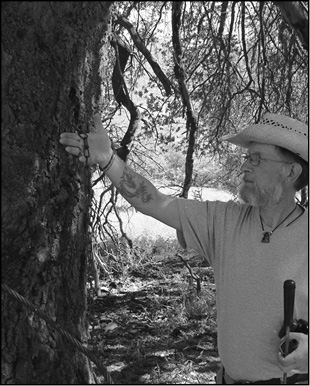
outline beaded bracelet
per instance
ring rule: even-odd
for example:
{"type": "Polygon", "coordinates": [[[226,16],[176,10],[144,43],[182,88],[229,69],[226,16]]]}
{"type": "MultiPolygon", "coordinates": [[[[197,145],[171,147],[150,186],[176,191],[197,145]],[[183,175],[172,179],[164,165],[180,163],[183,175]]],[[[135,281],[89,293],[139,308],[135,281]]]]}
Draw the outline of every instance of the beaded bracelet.
{"type": "Polygon", "coordinates": [[[116,156],[116,152],[115,154],[114,149],[111,157],[107,165],[103,168],[102,169],[99,165],[99,169],[104,173],[105,173],[109,170],[113,163],[116,156]]]}

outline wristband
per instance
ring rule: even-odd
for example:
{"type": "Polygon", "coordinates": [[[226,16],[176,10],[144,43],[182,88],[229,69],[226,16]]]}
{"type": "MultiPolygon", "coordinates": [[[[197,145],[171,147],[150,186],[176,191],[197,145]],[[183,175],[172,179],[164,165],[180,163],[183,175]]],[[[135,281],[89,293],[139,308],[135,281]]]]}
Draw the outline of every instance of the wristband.
{"type": "Polygon", "coordinates": [[[99,169],[104,173],[105,173],[109,170],[113,163],[116,156],[116,153],[114,151],[114,149],[111,157],[109,161],[105,167],[103,168],[102,169],[99,165],[99,169]]]}

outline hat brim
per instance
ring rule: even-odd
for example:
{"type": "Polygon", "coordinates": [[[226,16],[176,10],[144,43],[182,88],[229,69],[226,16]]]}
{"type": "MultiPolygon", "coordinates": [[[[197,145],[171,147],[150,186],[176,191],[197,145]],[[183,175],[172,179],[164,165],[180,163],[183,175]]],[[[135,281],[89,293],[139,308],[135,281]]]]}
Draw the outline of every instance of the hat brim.
{"type": "Polygon", "coordinates": [[[272,129],[267,124],[256,124],[250,125],[238,133],[226,135],[221,138],[220,137],[220,141],[227,141],[233,144],[246,148],[250,146],[251,142],[256,142],[260,143],[273,145],[282,147],[294,153],[303,159],[308,163],[308,139],[305,134],[304,142],[300,140],[300,134],[296,134],[292,131],[288,132],[284,132],[280,127],[272,127],[272,129]]]}

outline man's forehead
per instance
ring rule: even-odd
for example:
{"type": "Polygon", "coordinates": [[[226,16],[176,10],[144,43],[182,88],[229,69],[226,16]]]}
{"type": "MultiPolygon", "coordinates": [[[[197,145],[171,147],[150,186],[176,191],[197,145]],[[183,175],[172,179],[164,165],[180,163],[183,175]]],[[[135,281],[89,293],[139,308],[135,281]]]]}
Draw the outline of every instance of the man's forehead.
{"type": "Polygon", "coordinates": [[[276,154],[276,146],[274,145],[267,144],[256,142],[251,142],[248,148],[249,153],[269,154],[276,154]]]}

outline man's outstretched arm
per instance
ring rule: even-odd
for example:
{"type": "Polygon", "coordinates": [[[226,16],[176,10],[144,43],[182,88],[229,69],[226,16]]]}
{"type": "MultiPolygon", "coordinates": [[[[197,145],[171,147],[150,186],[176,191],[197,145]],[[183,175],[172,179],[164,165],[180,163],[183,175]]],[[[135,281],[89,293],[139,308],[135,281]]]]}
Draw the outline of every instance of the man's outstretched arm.
{"type": "MultiPolygon", "coordinates": [[[[162,194],[151,182],[137,173],[118,157],[113,155],[113,151],[111,148],[111,143],[107,131],[103,128],[100,117],[97,113],[94,117],[96,132],[88,134],[89,156],[88,160],[89,164],[94,164],[98,163],[103,170],[108,167],[105,173],[124,198],[134,207],[139,211],[156,219],[178,230],[181,229],[177,205],[177,198],[162,194]]],[[[71,154],[78,156],[81,162],[86,162],[86,159],[81,151],[83,148],[83,141],[77,133],[61,133],[60,143],[66,146],[66,151],[71,154]]]]}

